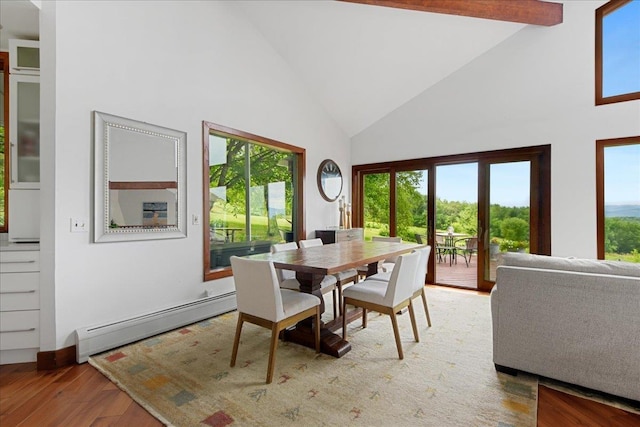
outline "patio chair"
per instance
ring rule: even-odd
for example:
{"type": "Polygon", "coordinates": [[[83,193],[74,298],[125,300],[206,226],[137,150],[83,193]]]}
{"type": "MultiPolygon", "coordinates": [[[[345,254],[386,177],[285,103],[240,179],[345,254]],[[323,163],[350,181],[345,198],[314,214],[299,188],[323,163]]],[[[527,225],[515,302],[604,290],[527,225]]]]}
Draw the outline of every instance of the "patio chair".
{"type": "Polygon", "coordinates": [[[467,268],[469,264],[474,253],[478,253],[478,237],[474,236],[470,237],[456,240],[455,245],[454,243],[456,253],[462,254],[465,260],[467,268]]]}
{"type": "Polygon", "coordinates": [[[439,263],[445,261],[448,254],[449,258],[449,263],[451,267],[453,260],[457,262],[456,257],[456,249],[455,245],[448,244],[446,236],[442,235],[436,234],[436,251],[437,259],[439,263]]]}

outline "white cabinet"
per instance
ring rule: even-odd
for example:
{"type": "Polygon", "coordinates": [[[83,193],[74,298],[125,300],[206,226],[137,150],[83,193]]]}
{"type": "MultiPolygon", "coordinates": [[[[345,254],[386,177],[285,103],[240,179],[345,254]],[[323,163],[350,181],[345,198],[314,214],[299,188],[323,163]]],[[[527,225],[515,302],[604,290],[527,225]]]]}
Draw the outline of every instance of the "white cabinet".
{"type": "Polygon", "coordinates": [[[39,251],[0,251],[0,364],[20,363],[36,361],[40,338],[40,294],[39,251]]]}
{"type": "Polygon", "coordinates": [[[9,39],[9,54],[10,74],[15,74],[40,75],[39,45],[39,41],[13,39],[9,39]]]}
{"type": "Polygon", "coordinates": [[[10,120],[9,135],[11,164],[10,183],[10,189],[39,189],[40,173],[40,87],[39,76],[10,74],[10,120]]]}
{"type": "Polygon", "coordinates": [[[10,167],[10,189],[38,189],[40,178],[40,78],[39,41],[9,39],[9,64],[10,68],[9,85],[10,102],[9,109],[10,115],[9,119],[10,167]]]}

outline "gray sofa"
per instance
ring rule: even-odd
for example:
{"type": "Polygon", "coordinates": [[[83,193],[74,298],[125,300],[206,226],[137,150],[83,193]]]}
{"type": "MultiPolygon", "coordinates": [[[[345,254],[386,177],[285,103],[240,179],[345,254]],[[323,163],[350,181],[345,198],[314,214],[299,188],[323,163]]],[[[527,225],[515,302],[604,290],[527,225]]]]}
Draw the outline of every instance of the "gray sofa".
{"type": "Polygon", "coordinates": [[[496,285],[491,294],[491,304],[493,327],[493,359],[497,370],[508,371],[519,370],[631,399],[640,401],[640,264],[509,253],[504,255],[496,273],[496,285]]]}

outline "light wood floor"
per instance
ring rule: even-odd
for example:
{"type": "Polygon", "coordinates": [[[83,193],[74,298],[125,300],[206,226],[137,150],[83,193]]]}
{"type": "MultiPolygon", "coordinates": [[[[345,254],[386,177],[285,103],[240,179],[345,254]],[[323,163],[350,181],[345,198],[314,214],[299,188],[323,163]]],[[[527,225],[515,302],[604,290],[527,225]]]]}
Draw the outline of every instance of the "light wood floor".
{"type": "MultiPolygon", "coordinates": [[[[34,363],[0,366],[0,427],[52,426],[79,427],[90,426],[94,427],[111,426],[142,427],[163,425],[89,364],[76,365],[52,371],[36,371],[34,363]]],[[[605,426],[640,427],[640,415],[632,414],[601,404],[569,395],[541,386],[539,386],[538,427],[605,426]]]]}

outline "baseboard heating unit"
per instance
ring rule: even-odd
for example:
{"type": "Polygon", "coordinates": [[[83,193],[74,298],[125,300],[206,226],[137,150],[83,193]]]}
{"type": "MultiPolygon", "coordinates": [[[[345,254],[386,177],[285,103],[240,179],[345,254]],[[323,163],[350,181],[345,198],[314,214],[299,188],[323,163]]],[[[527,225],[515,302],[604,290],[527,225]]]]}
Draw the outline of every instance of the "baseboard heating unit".
{"type": "Polygon", "coordinates": [[[198,300],[149,313],[124,320],[101,325],[76,329],[76,347],[77,351],[76,358],[78,363],[85,363],[91,355],[95,354],[143,339],[231,311],[237,308],[235,292],[231,292],[223,295],[206,297],[198,300]]]}

